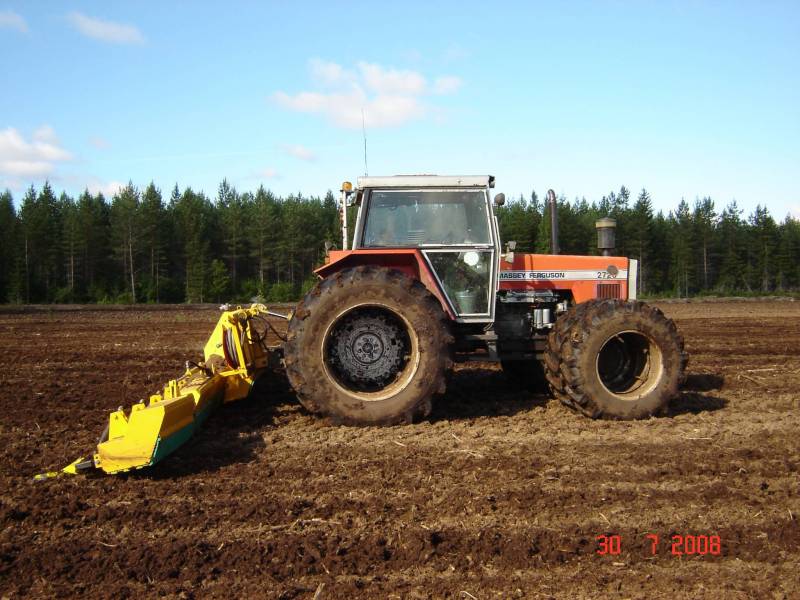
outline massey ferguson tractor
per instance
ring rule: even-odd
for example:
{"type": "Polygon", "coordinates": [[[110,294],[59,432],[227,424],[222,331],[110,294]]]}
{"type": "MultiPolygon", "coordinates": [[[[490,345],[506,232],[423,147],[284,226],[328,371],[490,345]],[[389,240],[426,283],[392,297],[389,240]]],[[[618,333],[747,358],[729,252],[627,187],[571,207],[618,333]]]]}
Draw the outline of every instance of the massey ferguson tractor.
{"type": "Polygon", "coordinates": [[[224,310],[199,363],[187,363],[186,372],[148,400],[114,412],[93,456],[77,460],[61,471],[68,473],[97,469],[110,473],[151,466],[185,442],[217,404],[247,397],[255,380],[269,369],[283,367],[299,400],[308,411],[329,417],[333,423],[365,426],[409,423],[428,416],[435,396],[443,394],[455,361],[498,361],[510,377],[524,386],[545,388],[567,406],[591,418],[638,419],[661,413],[676,393],[687,363],[683,340],[674,323],[659,310],[636,300],[637,260],[614,256],[614,221],[608,218],[597,222],[600,256],[560,256],[555,193],[548,191],[552,252],[545,255],[516,253],[514,241],[503,248],[492,206],[504,203],[503,194],[492,196],[493,176],[433,176],[359,177],[357,189],[346,181],[342,187],[343,250],[330,250],[325,264],[316,271],[319,281],[287,317],[289,329],[282,345],[266,345],[270,317],[282,317],[261,304],[224,310]],[[351,250],[348,246],[347,206],[358,205],[351,250]]]}

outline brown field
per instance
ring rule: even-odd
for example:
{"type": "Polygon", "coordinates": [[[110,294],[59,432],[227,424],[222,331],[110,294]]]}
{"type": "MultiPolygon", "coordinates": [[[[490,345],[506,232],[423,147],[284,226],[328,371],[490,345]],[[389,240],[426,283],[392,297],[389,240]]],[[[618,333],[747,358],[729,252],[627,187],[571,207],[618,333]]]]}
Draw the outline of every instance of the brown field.
{"type": "Polygon", "coordinates": [[[127,476],[69,477],[34,484],[32,475],[64,464],[91,451],[111,409],[139,400],[181,371],[184,359],[196,357],[217,316],[213,310],[90,310],[0,314],[3,371],[0,382],[0,597],[226,597],[311,598],[322,582],[321,598],[534,598],[569,597],[674,598],[791,598],[800,596],[800,302],[708,302],[661,305],[683,331],[691,357],[689,381],[667,416],[638,422],[592,422],[545,398],[516,390],[493,364],[461,366],[427,423],[382,429],[333,427],[302,410],[279,376],[264,385],[259,396],[221,408],[191,442],[156,468],[127,476]],[[674,535],[719,535],[720,555],[672,556],[670,541],[674,535]],[[597,556],[597,535],[620,534],[621,554],[597,556]],[[657,533],[661,540],[654,556],[646,534],[657,533]]]}

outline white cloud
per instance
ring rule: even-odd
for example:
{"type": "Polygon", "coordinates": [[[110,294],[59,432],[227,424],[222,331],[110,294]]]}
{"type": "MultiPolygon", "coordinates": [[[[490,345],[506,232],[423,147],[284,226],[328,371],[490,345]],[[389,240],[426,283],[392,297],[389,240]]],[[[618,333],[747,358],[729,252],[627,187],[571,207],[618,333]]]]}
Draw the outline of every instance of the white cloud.
{"type": "Polygon", "coordinates": [[[96,179],[90,179],[85,186],[91,194],[96,195],[97,193],[101,193],[108,199],[112,198],[120,189],[124,188],[127,184],[117,181],[106,182],[96,179]]]}
{"type": "Polygon", "coordinates": [[[122,44],[139,44],[145,42],[144,37],[137,27],[131,25],[109,21],[98,18],[88,16],[78,12],[72,12],[67,17],[68,20],[76,30],[87,37],[106,42],[122,44]]]}
{"type": "Polygon", "coordinates": [[[26,140],[15,128],[8,128],[0,131],[0,175],[11,177],[41,178],[50,175],[54,170],[57,163],[71,160],[72,156],[69,152],[62,148],[53,128],[47,125],[43,125],[34,132],[30,141],[26,140]]]}
{"type": "Polygon", "coordinates": [[[339,64],[327,61],[317,58],[312,58],[309,62],[309,67],[312,78],[315,82],[326,85],[337,85],[345,83],[355,83],[355,74],[345,69],[339,64]]]}
{"type": "Polygon", "coordinates": [[[0,11],[0,28],[6,28],[15,29],[23,33],[28,33],[28,26],[25,20],[22,16],[11,10],[0,11]]]}
{"type": "Polygon", "coordinates": [[[364,62],[358,62],[358,68],[363,82],[367,88],[379,94],[389,95],[393,94],[410,95],[419,95],[425,91],[426,79],[418,72],[407,70],[386,69],[377,64],[364,62]]]}
{"type": "Polygon", "coordinates": [[[260,170],[257,174],[257,176],[267,179],[274,179],[280,177],[279,173],[273,168],[269,167],[260,170]]]}
{"type": "Polygon", "coordinates": [[[302,160],[311,162],[317,159],[316,154],[309,149],[301,145],[284,145],[283,150],[289,155],[302,160]]]}
{"type": "Polygon", "coordinates": [[[413,97],[377,97],[370,99],[360,90],[353,90],[352,92],[327,94],[312,92],[304,92],[291,96],[283,92],[277,92],[272,99],[285,108],[299,112],[324,114],[337,126],[348,128],[360,128],[362,124],[362,108],[364,112],[364,121],[368,127],[384,127],[400,125],[424,114],[424,109],[418,99],[413,97]]]}
{"type": "Polygon", "coordinates": [[[44,124],[35,130],[33,134],[33,140],[43,143],[57,145],[59,142],[54,129],[50,125],[44,124]]]}
{"type": "Polygon", "coordinates": [[[434,83],[434,93],[441,95],[454,93],[460,88],[463,82],[458,76],[443,76],[437,78],[434,83]]]}
{"type": "Polygon", "coordinates": [[[800,204],[792,204],[794,205],[790,205],[789,210],[790,215],[795,219],[800,219],[800,204]]]}
{"type": "Polygon", "coordinates": [[[102,150],[106,150],[111,148],[111,144],[104,138],[98,136],[94,136],[89,139],[89,143],[97,149],[102,150]]]}
{"type": "Polygon", "coordinates": [[[328,86],[361,86],[378,94],[420,94],[425,90],[426,82],[424,77],[416,71],[385,68],[378,64],[359,61],[356,69],[347,69],[336,63],[316,58],[309,60],[309,68],[312,80],[316,83],[328,86]]]}
{"type": "Polygon", "coordinates": [[[322,115],[335,125],[346,128],[360,128],[362,124],[362,110],[364,123],[371,128],[398,126],[410,121],[422,118],[432,111],[423,99],[430,93],[441,94],[454,92],[461,86],[461,80],[453,75],[437,78],[432,89],[423,75],[417,71],[387,68],[375,63],[359,61],[353,69],[347,69],[336,63],[313,58],[309,63],[311,78],[315,85],[330,88],[326,91],[303,91],[293,95],[280,90],[272,95],[272,101],[286,109],[298,112],[322,115]]]}

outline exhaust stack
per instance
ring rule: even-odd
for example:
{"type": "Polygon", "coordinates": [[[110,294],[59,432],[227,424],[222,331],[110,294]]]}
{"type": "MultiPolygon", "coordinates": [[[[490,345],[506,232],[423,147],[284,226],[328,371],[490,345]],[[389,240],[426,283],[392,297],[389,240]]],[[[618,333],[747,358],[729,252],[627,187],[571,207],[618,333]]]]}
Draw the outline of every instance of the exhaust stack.
{"type": "Polygon", "coordinates": [[[553,190],[551,188],[547,193],[547,200],[550,214],[551,236],[551,254],[556,255],[560,253],[560,250],[558,240],[559,235],[558,232],[558,220],[556,196],[553,190]]]}

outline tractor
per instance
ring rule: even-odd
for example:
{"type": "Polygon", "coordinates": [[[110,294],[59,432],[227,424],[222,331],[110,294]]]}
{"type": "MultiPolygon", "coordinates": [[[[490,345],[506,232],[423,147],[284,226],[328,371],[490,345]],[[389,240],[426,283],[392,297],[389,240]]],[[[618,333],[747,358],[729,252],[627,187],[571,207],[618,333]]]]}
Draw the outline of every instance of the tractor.
{"type": "Polygon", "coordinates": [[[455,362],[496,360],[512,380],[528,388],[546,390],[565,405],[589,417],[626,420],[644,418],[664,412],[683,379],[688,358],[676,325],[659,310],[636,299],[638,261],[613,255],[616,223],[607,217],[597,222],[599,255],[571,256],[559,253],[556,197],[551,189],[547,195],[551,235],[551,254],[518,253],[512,240],[502,247],[493,205],[503,205],[504,194],[493,194],[494,176],[406,176],[360,177],[355,188],[347,181],[341,188],[342,249],[328,249],[325,264],[316,270],[319,280],[290,315],[280,315],[257,303],[247,308],[226,306],[199,363],[187,363],[186,372],[148,400],[114,412],[93,456],[76,460],[60,472],[73,473],[97,468],[112,474],[153,465],[185,442],[217,404],[247,397],[256,379],[272,367],[283,368],[300,403],[309,411],[328,417],[333,423],[362,426],[403,424],[426,418],[436,396],[444,393],[455,362]],[[266,345],[267,316],[288,318],[288,331],[281,346],[266,345]],[[350,206],[358,206],[351,247],[347,215],[350,206]]]}
{"type": "MultiPolygon", "coordinates": [[[[552,252],[548,255],[515,253],[512,241],[503,253],[491,195],[493,176],[399,176],[359,178],[356,191],[346,182],[342,187],[343,203],[359,206],[350,250],[347,223],[343,226],[343,250],[330,251],[327,264],[316,271],[322,281],[302,300],[291,319],[284,351],[286,372],[300,402],[309,410],[345,424],[396,424],[426,417],[434,395],[443,393],[454,361],[499,361],[512,378],[533,387],[547,382],[556,398],[592,418],[636,419],[660,413],[677,390],[685,367],[684,344],[674,324],[657,309],[636,301],[637,260],[610,256],[614,247],[613,220],[604,218],[597,223],[602,256],[567,256],[559,254],[556,200],[552,190],[548,192],[552,252]]],[[[497,194],[493,203],[503,204],[505,195],[497,194]]]]}

